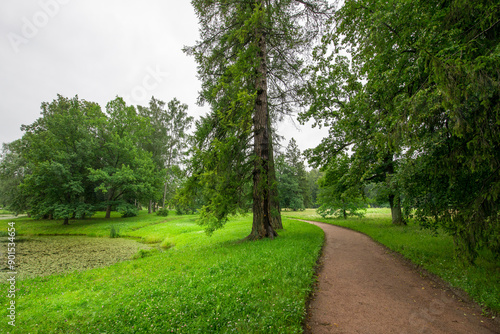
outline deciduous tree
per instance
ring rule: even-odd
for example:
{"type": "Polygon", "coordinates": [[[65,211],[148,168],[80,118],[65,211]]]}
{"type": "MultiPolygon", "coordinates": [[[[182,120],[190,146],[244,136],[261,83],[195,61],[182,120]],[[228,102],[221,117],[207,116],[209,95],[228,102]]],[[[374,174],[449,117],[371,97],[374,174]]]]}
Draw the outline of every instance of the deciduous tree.
{"type": "Polygon", "coordinates": [[[320,106],[315,112],[320,123],[324,119],[336,129],[344,132],[332,134],[323,144],[324,149],[334,148],[324,156],[335,155],[338,149],[350,148],[358,153],[357,143],[341,137],[348,131],[365,131],[366,141],[380,153],[379,163],[387,162],[386,175],[393,190],[404,193],[404,205],[409,209],[416,209],[417,216],[425,226],[443,227],[453,236],[460,252],[472,261],[480,248],[487,248],[498,253],[500,248],[498,197],[500,193],[500,139],[499,71],[499,35],[500,13],[498,3],[485,0],[471,2],[455,0],[446,2],[438,1],[379,1],[349,0],[337,11],[329,45],[316,52],[321,59],[314,69],[316,77],[312,102],[320,106]],[[345,51],[351,54],[351,63],[341,56],[345,51]],[[344,125],[346,119],[352,120],[348,123],[356,127],[344,125]],[[327,145],[334,141],[344,145],[327,145]]]}
{"type": "Polygon", "coordinates": [[[76,97],[70,99],[60,96],[50,103],[42,103],[41,117],[31,125],[23,126],[25,133],[21,141],[22,145],[21,151],[29,173],[25,175],[20,186],[28,199],[29,212],[36,218],[48,216],[58,219],[63,219],[66,225],[71,218],[81,218],[92,215],[94,211],[95,197],[93,189],[94,185],[89,179],[89,169],[95,166],[96,158],[95,133],[104,120],[104,115],[97,104],[81,100],[76,97]]]}
{"type": "Polygon", "coordinates": [[[136,109],[132,106],[127,106],[122,98],[118,97],[106,105],[107,117],[104,126],[100,128],[97,137],[98,142],[99,162],[96,168],[90,169],[89,179],[97,183],[95,190],[104,195],[106,206],[106,218],[110,218],[112,207],[125,206],[131,207],[135,199],[144,200],[150,199],[157,189],[161,187],[159,174],[154,164],[150,153],[143,149],[140,142],[149,140],[152,131],[149,121],[138,115],[136,109]]]}

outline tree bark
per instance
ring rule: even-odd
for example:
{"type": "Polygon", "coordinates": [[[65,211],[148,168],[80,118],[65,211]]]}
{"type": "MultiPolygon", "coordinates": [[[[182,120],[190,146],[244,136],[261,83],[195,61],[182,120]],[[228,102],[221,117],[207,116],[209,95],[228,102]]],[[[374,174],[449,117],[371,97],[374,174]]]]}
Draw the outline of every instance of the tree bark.
{"type": "Polygon", "coordinates": [[[255,32],[258,39],[259,56],[259,65],[257,71],[256,87],[257,91],[253,121],[254,125],[254,146],[255,162],[253,174],[253,217],[252,232],[246,239],[254,240],[267,237],[272,239],[278,235],[271,224],[270,191],[269,183],[270,177],[270,173],[269,169],[273,167],[270,163],[270,144],[269,117],[267,99],[267,90],[266,37],[261,28],[255,32]]]}
{"type": "Polygon", "coordinates": [[[151,214],[152,212],[152,200],[149,200],[148,210],[148,214],[151,214]]]}
{"type": "Polygon", "coordinates": [[[108,219],[110,218],[111,210],[111,205],[108,204],[106,209],[106,213],[105,218],[108,219]]]}
{"type": "MultiPolygon", "coordinates": [[[[111,204],[108,204],[106,209],[106,213],[105,218],[108,219],[110,218],[111,212],[111,208],[112,208],[111,204]]],[[[112,189],[108,194],[108,203],[111,202],[113,198],[114,192],[112,189]]]]}
{"type": "Polygon", "coordinates": [[[64,218],[63,226],[64,225],[69,225],[69,218],[64,218]]]}

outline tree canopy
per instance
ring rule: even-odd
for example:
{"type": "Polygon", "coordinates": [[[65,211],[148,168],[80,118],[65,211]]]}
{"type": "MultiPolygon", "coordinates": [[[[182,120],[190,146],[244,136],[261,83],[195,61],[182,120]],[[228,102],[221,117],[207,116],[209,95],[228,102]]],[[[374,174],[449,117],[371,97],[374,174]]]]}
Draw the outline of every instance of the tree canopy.
{"type": "Polygon", "coordinates": [[[499,216],[498,197],[500,189],[499,146],[499,76],[500,54],[498,25],[500,21],[499,4],[491,1],[376,1],[356,0],[347,2],[337,9],[330,33],[315,53],[316,64],[310,68],[313,81],[303,90],[311,106],[304,115],[305,119],[313,117],[321,124],[331,126],[329,135],[317,149],[310,152],[312,160],[324,165],[343,152],[351,150],[355,162],[349,170],[350,174],[359,173],[359,182],[383,177],[392,197],[392,204],[401,201],[407,212],[415,210],[415,215],[425,226],[443,228],[453,235],[460,252],[472,260],[482,247],[499,252],[499,216]]]}
{"type": "MultiPolygon", "coordinates": [[[[111,210],[118,210],[125,216],[135,215],[137,203],[147,201],[163,191],[167,165],[160,168],[153,158],[155,154],[153,140],[158,138],[152,125],[154,115],[139,114],[134,106],[129,106],[119,97],[108,103],[104,113],[98,104],[79,99],[78,96],[68,98],[58,95],[57,100],[42,103],[41,117],[33,123],[22,128],[25,132],[22,138],[4,146],[0,168],[0,185],[2,189],[1,204],[18,213],[27,212],[35,218],[47,218],[62,219],[66,225],[70,219],[91,217],[97,210],[106,209],[106,217],[110,217],[111,210]]],[[[175,132],[183,132],[188,126],[190,119],[183,113],[185,122],[179,122],[166,131],[175,132]]],[[[165,149],[176,149],[177,155],[171,159],[171,168],[185,148],[181,143],[165,149]]],[[[171,103],[173,108],[186,109],[175,98],[171,103]]],[[[153,98],[152,102],[163,106],[164,102],[153,98]]]]}

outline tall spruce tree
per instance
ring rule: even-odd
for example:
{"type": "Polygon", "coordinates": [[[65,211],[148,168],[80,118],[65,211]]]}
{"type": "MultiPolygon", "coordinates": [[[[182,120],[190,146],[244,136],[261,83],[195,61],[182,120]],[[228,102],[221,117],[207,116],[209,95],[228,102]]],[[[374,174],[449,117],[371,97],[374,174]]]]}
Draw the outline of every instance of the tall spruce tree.
{"type": "Polygon", "coordinates": [[[328,3],[324,0],[296,1],[292,0],[193,0],[192,4],[199,19],[201,40],[194,46],[185,48],[186,53],[194,56],[199,65],[198,72],[202,85],[199,102],[211,104],[211,113],[198,122],[195,140],[191,182],[202,185],[205,190],[206,204],[201,211],[201,222],[208,226],[207,231],[222,227],[229,215],[246,209],[246,193],[249,181],[253,182],[252,193],[253,227],[248,239],[274,238],[281,225],[274,168],[271,121],[277,114],[289,112],[294,99],[293,85],[299,77],[303,62],[302,53],[308,49],[321,30],[328,13],[328,3]]]}

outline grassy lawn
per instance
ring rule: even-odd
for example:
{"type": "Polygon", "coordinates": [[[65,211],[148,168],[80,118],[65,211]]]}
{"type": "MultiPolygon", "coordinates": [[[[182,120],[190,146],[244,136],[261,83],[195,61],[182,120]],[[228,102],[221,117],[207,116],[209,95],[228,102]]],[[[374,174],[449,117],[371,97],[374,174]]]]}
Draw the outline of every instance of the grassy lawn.
{"type": "MultiPolygon", "coordinates": [[[[209,238],[195,222],[195,216],[177,216],[161,217],[141,213],[139,217],[123,219],[115,218],[108,220],[97,218],[85,221],[71,222],[69,226],[63,226],[61,222],[15,219],[17,235],[60,234],[89,235],[103,237],[109,236],[111,225],[117,227],[121,236],[139,238],[145,242],[162,244],[158,251],[141,253],[138,259],[122,262],[103,268],[16,281],[16,328],[7,325],[8,284],[0,284],[0,320],[0,333],[167,333],[171,332],[194,333],[301,333],[305,311],[305,303],[313,282],[314,267],[324,239],[323,232],[316,226],[284,218],[284,228],[277,239],[252,242],[241,241],[251,230],[251,216],[235,218],[224,228],[209,238]]],[[[1,232],[8,226],[0,226],[1,232]]]]}
{"type": "Polygon", "coordinates": [[[490,309],[495,313],[500,313],[500,259],[496,259],[490,254],[484,254],[476,261],[476,265],[472,266],[455,259],[453,241],[451,237],[443,233],[433,234],[428,230],[420,228],[418,224],[410,222],[407,227],[399,227],[391,224],[390,209],[369,209],[365,218],[334,219],[330,218],[324,219],[313,210],[307,210],[300,212],[284,212],[284,216],[323,222],[345,227],[364,233],[394,251],[400,253],[414,263],[439,276],[453,286],[461,289],[468,293],[475,301],[486,309],[490,309]]]}

